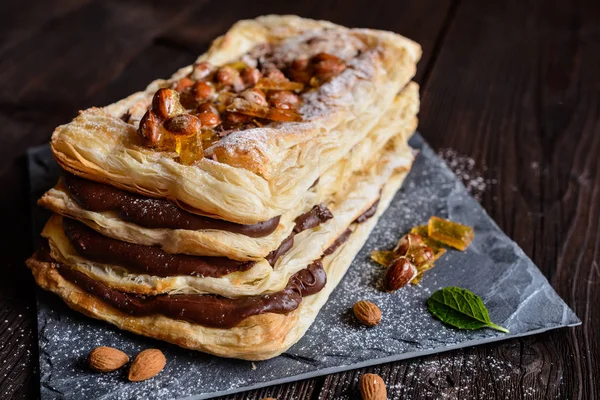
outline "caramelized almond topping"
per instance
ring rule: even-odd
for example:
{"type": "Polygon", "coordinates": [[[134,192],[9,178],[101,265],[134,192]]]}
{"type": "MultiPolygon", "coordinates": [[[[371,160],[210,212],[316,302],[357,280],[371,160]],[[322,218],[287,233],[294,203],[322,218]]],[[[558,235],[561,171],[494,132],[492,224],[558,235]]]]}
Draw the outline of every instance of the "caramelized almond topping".
{"type": "Polygon", "coordinates": [[[221,123],[221,121],[219,117],[216,113],[210,112],[203,112],[198,114],[197,115],[197,116],[201,123],[202,127],[204,127],[213,128],[217,126],[221,123]]]}
{"type": "Polygon", "coordinates": [[[214,71],[214,67],[210,63],[206,62],[201,62],[199,63],[194,65],[194,67],[192,73],[190,74],[190,78],[197,81],[202,80],[210,76],[214,71]]]}
{"type": "Polygon", "coordinates": [[[242,98],[236,98],[227,109],[229,111],[255,117],[269,119],[269,120],[286,122],[293,121],[301,121],[300,115],[293,111],[289,110],[282,110],[271,108],[254,103],[242,98]]]}
{"type": "Polygon", "coordinates": [[[140,122],[138,133],[144,140],[146,145],[159,151],[176,152],[181,163],[189,164],[202,157],[203,149],[235,130],[263,126],[271,122],[286,122],[301,121],[301,116],[297,111],[301,103],[301,93],[319,85],[344,71],[347,66],[344,61],[333,55],[326,53],[320,53],[310,58],[297,59],[282,67],[285,73],[270,62],[257,59],[260,70],[241,61],[236,61],[217,67],[207,62],[196,63],[188,76],[181,78],[171,84],[172,89],[164,88],[158,90],[153,97],[152,105],[140,122]]]}
{"type": "Polygon", "coordinates": [[[188,136],[197,134],[200,130],[201,126],[201,122],[196,116],[189,114],[181,114],[169,118],[164,122],[164,126],[167,131],[175,135],[188,136]]]}
{"type": "Polygon", "coordinates": [[[251,67],[247,67],[241,71],[240,75],[242,79],[242,80],[247,87],[251,87],[255,86],[258,82],[262,75],[258,69],[251,67]]]}
{"type": "Polygon", "coordinates": [[[240,94],[240,97],[246,100],[251,103],[254,103],[261,106],[266,106],[268,105],[265,93],[260,89],[254,88],[252,89],[248,89],[244,91],[240,94]]]}
{"type": "Polygon", "coordinates": [[[139,125],[138,132],[143,139],[144,137],[146,144],[152,147],[156,146],[160,141],[162,135],[161,130],[161,122],[157,116],[153,111],[148,111],[142,118],[139,125]]]}
{"type": "Polygon", "coordinates": [[[281,90],[296,91],[300,91],[304,88],[304,84],[285,80],[277,80],[267,77],[263,77],[259,81],[255,87],[264,90],[281,90]]]}
{"type": "Polygon", "coordinates": [[[346,68],[346,64],[342,60],[337,57],[330,54],[324,53],[319,53],[312,58],[312,62],[314,66],[315,75],[319,80],[324,81],[328,80],[342,73],[346,68]]]}
{"type": "Polygon", "coordinates": [[[195,82],[191,79],[187,77],[184,77],[179,80],[173,85],[173,89],[180,93],[182,92],[186,89],[194,85],[195,82]]]}
{"type": "Polygon", "coordinates": [[[209,99],[215,94],[215,90],[213,86],[209,83],[201,81],[194,83],[194,99],[198,102],[204,101],[209,99]]]}
{"type": "Polygon", "coordinates": [[[294,110],[298,108],[300,102],[300,98],[297,95],[290,91],[274,91],[269,94],[269,103],[274,107],[278,109],[287,110],[294,110]]]}
{"type": "Polygon", "coordinates": [[[179,94],[174,90],[163,88],[157,91],[154,96],[152,102],[152,110],[156,113],[159,118],[164,119],[168,118],[174,115],[185,113],[185,110],[182,106],[179,100],[179,94]]]}
{"type": "Polygon", "coordinates": [[[273,67],[274,68],[268,68],[264,73],[264,78],[274,81],[286,81],[287,79],[281,70],[278,69],[273,67]]]}

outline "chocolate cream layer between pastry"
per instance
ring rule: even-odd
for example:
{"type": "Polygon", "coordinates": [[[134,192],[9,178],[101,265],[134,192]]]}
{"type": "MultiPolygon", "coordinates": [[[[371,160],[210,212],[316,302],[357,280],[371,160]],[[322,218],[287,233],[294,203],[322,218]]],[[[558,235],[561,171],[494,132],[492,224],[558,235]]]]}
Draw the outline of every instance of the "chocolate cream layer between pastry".
{"type": "MultiPolygon", "coordinates": [[[[146,295],[173,294],[216,294],[231,298],[247,296],[282,290],[291,276],[319,257],[356,220],[361,221],[373,213],[382,187],[394,171],[406,170],[412,159],[411,151],[402,140],[402,136],[397,136],[390,142],[373,167],[347,183],[343,192],[339,192],[326,207],[322,204],[318,204],[296,218],[290,236],[281,240],[275,250],[258,260],[236,260],[228,257],[196,256],[167,252],[162,247],[142,244],[144,240],[120,241],[89,224],[85,219],[62,222],[68,218],[54,215],[44,229],[43,236],[49,240],[52,255],[57,262],[71,266],[93,278],[119,290],[146,295]]],[[[317,186],[328,186],[331,178],[321,179],[317,186]]]]}
{"type": "Polygon", "coordinates": [[[219,230],[241,234],[251,237],[261,237],[266,236],[274,232],[278,225],[280,220],[279,216],[266,221],[248,225],[244,225],[191,213],[182,209],[168,200],[151,198],[136,194],[108,185],[81,178],[73,174],[63,171],[62,180],[69,194],[80,206],[89,211],[100,212],[113,211],[124,221],[131,222],[146,228],[159,228],[197,230],[219,230]]]}
{"type": "MultiPolygon", "coordinates": [[[[139,316],[159,314],[170,318],[179,319],[209,327],[220,328],[231,328],[250,316],[268,313],[285,314],[297,309],[305,296],[309,296],[319,292],[326,285],[327,277],[320,260],[315,261],[302,270],[293,275],[284,289],[273,293],[231,299],[216,295],[172,295],[142,296],[117,290],[75,269],[55,261],[51,258],[48,247],[44,247],[36,254],[39,260],[54,263],[63,278],[74,283],[84,290],[110,305],[126,313],[139,316]]],[[[143,264],[149,263],[158,268],[162,264],[167,268],[178,261],[184,265],[192,264],[195,257],[176,255],[169,255],[172,259],[164,261],[164,255],[152,254],[153,249],[145,246],[134,245],[105,238],[78,222],[71,220],[63,219],[64,229],[71,241],[79,243],[78,250],[89,256],[102,258],[102,261],[127,262],[127,267],[131,267],[131,262],[143,264]]],[[[348,227],[323,253],[323,257],[331,254],[348,239],[352,232],[348,227]]],[[[374,215],[377,209],[377,202],[356,219],[356,223],[364,222],[374,215]]],[[[315,219],[307,216],[304,220],[306,229],[315,219]]],[[[228,265],[222,267],[227,270],[228,265]]]]}
{"type": "MultiPolygon", "coordinates": [[[[256,263],[252,261],[237,261],[225,257],[193,256],[181,254],[169,254],[157,247],[141,245],[121,241],[104,236],[78,221],[68,218],[63,218],[63,231],[79,255],[89,260],[119,266],[133,272],[162,277],[184,275],[207,277],[220,277],[236,271],[246,271],[256,263]]],[[[278,249],[274,250],[267,258],[270,264],[274,265],[279,258],[293,246],[293,239],[295,235],[307,229],[311,229],[332,218],[332,214],[324,205],[320,204],[296,218],[296,226],[292,234],[282,242],[278,249]]]]}
{"type": "MultiPolygon", "coordinates": [[[[133,244],[106,237],[95,231],[78,221],[63,217],[63,229],[66,236],[79,255],[89,260],[122,267],[132,272],[140,273],[162,277],[185,275],[204,277],[220,277],[238,271],[246,271],[254,265],[253,261],[242,262],[222,257],[214,257],[192,256],[180,254],[169,254],[156,247],[133,244]]],[[[318,205],[308,212],[298,217],[295,230],[267,259],[272,265],[293,246],[293,239],[296,234],[308,229],[312,229],[334,216],[324,205],[318,205]]],[[[346,230],[323,254],[328,254],[334,251],[347,237],[350,231],[346,230]]],[[[376,212],[377,202],[357,218],[355,222],[364,222],[376,212]]]]}
{"type": "MultiPolygon", "coordinates": [[[[234,327],[221,329],[207,327],[180,319],[167,317],[160,314],[146,315],[135,315],[120,310],[86,291],[78,285],[64,278],[59,271],[60,266],[48,259],[43,258],[40,251],[26,262],[39,285],[61,296],[70,307],[91,317],[102,319],[128,331],[166,341],[188,348],[222,356],[254,360],[261,360],[273,357],[283,352],[298,340],[308,328],[325,302],[344,274],[348,266],[364,242],[406,175],[406,171],[399,171],[390,178],[381,193],[380,201],[375,215],[363,223],[351,224],[350,229],[353,233],[346,235],[346,240],[331,254],[323,257],[321,261],[327,275],[327,284],[318,293],[304,297],[297,309],[283,314],[269,313],[248,317],[234,327]]],[[[285,286],[272,292],[284,290],[285,286]]],[[[288,284],[291,276],[285,280],[288,284]]],[[[152,296],[140,296],[148,299],[152,296]]]]}

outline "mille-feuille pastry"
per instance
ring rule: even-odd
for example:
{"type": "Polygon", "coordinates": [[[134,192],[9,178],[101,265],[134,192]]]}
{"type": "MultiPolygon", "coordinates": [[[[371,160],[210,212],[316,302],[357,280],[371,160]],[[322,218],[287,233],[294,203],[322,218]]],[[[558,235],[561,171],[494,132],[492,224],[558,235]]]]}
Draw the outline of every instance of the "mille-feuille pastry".
{"type": "Polygon", "coordinates": [[[191,66],[178,71],[172,78],[153,82],[147,89],[107,107],[84,110],[71,123],[57,128],[52,138],[53,154],[65,172],[56,187],[45,194],[39,203],[55,212],[42,232],[47,244],[27,261],[39,285],[61,296],[71,308],[137,333],[222,356],[256,360],[270,358],[286,350],[304,334],[400,186],[413,161],[407,141],[417,124],[418,86],[410,81],[421,53],[418,44],[390,32],[345,28],[326,22],[292,17],[269,16],[238,23],[191,66]]]}

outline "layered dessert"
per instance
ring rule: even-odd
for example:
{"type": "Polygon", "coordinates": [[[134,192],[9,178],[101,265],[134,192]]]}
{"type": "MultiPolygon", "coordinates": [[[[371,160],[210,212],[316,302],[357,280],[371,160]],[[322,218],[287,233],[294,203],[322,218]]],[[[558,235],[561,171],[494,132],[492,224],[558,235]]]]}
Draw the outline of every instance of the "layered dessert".
{"type": "Polygon", "coordinates": [[[170,79],[154,81],[147,89],[106,107],[83,110],[73,121],[56,129],[51,142],[53,153],[64,172],[57,184],[38,201],[54,213],[43,230],[44,245],[26,262],[40,286],[59,295],[71,308],[126,330],[220,356],[256,360],[267,359],[282,353],[302,337],[343,275],[410,170],[414,155],[406,142],[417,126],[418,86],[412,81],[421,52],[419,45],[395,33],[364,29],[353,29],[292,16],[267,16],[238,22],[193,64],[176,72],[170,79]]]}

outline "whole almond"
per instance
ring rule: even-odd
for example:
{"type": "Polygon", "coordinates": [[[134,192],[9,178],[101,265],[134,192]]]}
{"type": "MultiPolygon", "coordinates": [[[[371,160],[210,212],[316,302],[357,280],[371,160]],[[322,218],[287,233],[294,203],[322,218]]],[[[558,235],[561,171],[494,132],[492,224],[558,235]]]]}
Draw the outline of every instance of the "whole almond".
{"type": "Polygon", "coordinates": [[[102,346],[94,349],[88,354],[88,363],[90,368],[98,372],[111,372],[120,368],[129,361],[129,356],[120,350],[110,347],[102,346]]]}
{"type": "Polygon", "coordinates": [[[392,292],[406,285],[417,276],[417,270],[414,264],[406,257],[399,257],[387,269],[384,279],[384,285],[386,290],[392,292]]]}
{"type": "Polygon", "coordinates": [[[149,379],[153,377],[163,370],[166,364],[166,359],[163,353],[157,349],[147,349],[138,354],[132,363],[129,371],[128,378],[131,381],[141,381],[149,379]]]}
{"type": "Polygon", "coordinates": [[[369,373],[361,376],[360,387],[360,392],[363,400],[387,400],[387,393],[385,383],[379,375],[369,373]]]}
{"type": "Polygon", "coordinates": [[[382,316],[381,312],[377,305],[371,302],[364,300],[362,300],[355,303],[353,307],[354,314],[359,321],[363,324],[370,327],[376,326],[381,320],[382,316]]]}

